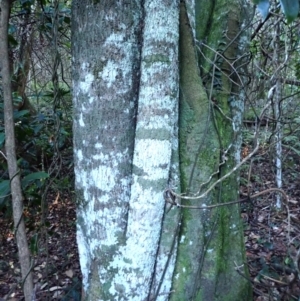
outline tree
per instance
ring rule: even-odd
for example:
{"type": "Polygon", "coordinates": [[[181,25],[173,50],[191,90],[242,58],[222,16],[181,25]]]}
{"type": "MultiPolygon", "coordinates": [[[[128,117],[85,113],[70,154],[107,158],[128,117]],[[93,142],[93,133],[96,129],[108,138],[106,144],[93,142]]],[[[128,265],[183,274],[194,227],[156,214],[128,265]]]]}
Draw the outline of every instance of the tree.
{"type": "MultiPolygon", "coordinates": [[[[55,33],[53,37],[59,36],[61,28],[57,29],[57,23],[67,25],[68,6],[60,6],[61,11],[60,20],[52,20],[56,27],[49,23],[49,16],[58,16],[58,1],[53,14],[50,8],[51,3],[44,1],[0,1],[0,53],[1,73],[0,82],[1,86],[0,93],[0,137],[1,172],[0,187],[0,210],[8,209],[9,214],[12,207],[14,226],[13,233],[18,249],[18,255],[21,271],[20,283],[26,301],[31,301],[36,299],[37,284],[33,289],[33,270],[38,259],[37,252],[38,230],[40,237],[45,234],[46,224],[43,214],[47,202],[43,202],[50,186],[53,188],[53,179],[59,174],[53,175],[51,183],[45,189],[37,190],[45,184],[45,180],[49,175],[43,171],[31,172],[44,168],[44,163],[39,166],[38,153],[45,146],[49,145],[48,138],[45,134],[45,119],[42,114],[35,117],[37,100],[31,104],[33,93],[28,97],[27,94],[33,86],[38,87],[37,81],[41,83],[35,75],[37,58],[31,55],[35,47],[40,46],[41,36],[49,33],[45,29],[46,25],[51,28],[55,27],[55,33]],[[29,225],[28,215],[31,205],[37,216],[40,212],[40,207],[42,208],[41,221],[43,225],[33,230],[29,225]],[[42,201],[39,194],[43,190],[42,201]],[[42,20],[47,14],[48,20],[42,20]],[[39,34],[37,38],[37,28],[39,28],[39,34]],[[48,12],[44,12],[45,6],[48,12]],[[5,140],[5,148],[2,147],[5,140]],[[42,10],[43,14],[37,13],[42,10]],[[30,198],[30,205],[27,204],[30,198]]],[[[52,80],[56,82],[53,89],[56,93],[53,98],[55,108],[59,108],[62,94],[58,95],[58,81],[61,77],[56,72],[62,61],[58,59],[57,48],[53,51],[53,46],[52,52],[56,58],[52,80]]],[[[60,134],[52,130],[53,139],[52,143],[57,151],[60,138],[60,134]]],[[[42,88],[38,92],[35,88],[35,98],[41,100],[42,88]]],[[[45,248],[39,249],[39,257],[43,251],[48,256],[47,243],[45,248]]],[[[57,122],[60,131],[63,132],[63,126],[61,122],[57,122]]],[[[47,129],[55,128],[47,122],[47,129]]],[[[69,27],[65,25],[64,30],[68,31],[69,27]]],[[[64,41],[60,38],[61,46],[64,41]]],[[[44,81],[41,86],[45,89],[44,81]]],[[[55,161],[51,168],[54,170],[55,161]]],[[[44,50],[43,55],[47,57],[44,50]]],[[[12,289],[9,293],[14,293],[12,289]]]]}
{"type": "Polygon", "coordinates": [[[26,301],[32,300],[33,292],[33,284],[31,268],[32,263],[30,257],[30,253],[26,237],[26,233],[23,212],[23,198],[20,175],[20,170],[17,164],[16,151],[16,146],[14,126],[12,90],[11,81],[8,50],[8,23],[10,11],[11,1],[7,0],[2,0],[0,8],[0,41],[1,70],[4,106],[5,136],[5,150],[11,189],[13,213],[14,225],[14,229],[18,250],[19,259],[21,267],[22,279],[22,284],[26,301]]]}
{"type": "Polygon", "coordinates": [[[240,131],[243,108],[243,79],[240,75],[248,60],[246,52],[247,42],[247,1],[232,0],[204,1],[147,0],[143,1],[75,1],[72,8],[74,139],[74,158],[78,207],[77,236],[83,280],[83,300],[251,300],[251,286],[239,273],[246,275],[242,226],[240,220],[239,205],[221,206],[238,198],[238,175],[233,173],[240,164],[240,131]]]}

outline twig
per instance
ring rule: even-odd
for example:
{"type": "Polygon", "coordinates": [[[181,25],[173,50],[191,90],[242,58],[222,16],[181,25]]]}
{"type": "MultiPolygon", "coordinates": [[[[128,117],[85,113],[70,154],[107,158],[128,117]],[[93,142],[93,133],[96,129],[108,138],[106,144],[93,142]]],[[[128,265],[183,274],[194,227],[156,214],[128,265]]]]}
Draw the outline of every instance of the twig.
{"type": "MultiPolygon", "coordinates": [[[[264,190],[255,194],[244,199],[224,203],[220,203],[212,205],[206,206],[197,206],[183,205],[176,202],[176,199],[174,199],[174,200],[170,198],[167,200],[165,201],[170,203],[172,203],[171,204],[181,208],[198,209],[210,209],[218,207],[230,205],[248,201],[249,199],[253,199],[264,194],[275,191],[281,193],[286,201],[287,204],[288,202],[288,197],[285,192],[281,189],[277,188],[271,188],[264,190]]],[[[169,193],[173,193],[171,192],[169,191],[169,193]]]]}
{"type": "Polygon", "coordinates": [[[7,158],[5,154],[3,154],[5,153],[0,150],[0,153],[5,159],[7,162],[7,158]]]}
{"type": "Polygon", "coordinates": [[[259,141],[253,151],[240,162],[230,171],[226,174],[211,185],[205,192],[198,196],[185,196],[178,194],[176,194],[173,190],[169,189],[168,189],[171,194],[177,198],[180,199],[195,200],[200,199],[206,197],[209,192],[217,185],[223,181],[227,178],[239,168],[254,155],[257,151],[259,147],[259,141]]]}

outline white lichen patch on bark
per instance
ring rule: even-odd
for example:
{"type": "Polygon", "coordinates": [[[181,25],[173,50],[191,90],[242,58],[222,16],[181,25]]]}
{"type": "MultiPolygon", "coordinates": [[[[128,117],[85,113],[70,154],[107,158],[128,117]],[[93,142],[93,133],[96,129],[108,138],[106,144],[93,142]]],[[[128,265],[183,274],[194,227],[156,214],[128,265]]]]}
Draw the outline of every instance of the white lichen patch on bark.
{"type": "Polygon", "coordinates": [[[232,97],[230,102],[230,106],[232,111],[232,127],[234,132],[235,132],[234,151],[235,162],[238,164],[240,162],[241,158],[241,153],[240,148],[241,150],[242,137],[241,133],[243,122],[242,123],[243,118],[244,106],[244,100],[246,97],[242,91],[239,96],[240,97],[232,97]]]}
{"type": "MultiPolygon", "coordinates": [[[[173,129],[173,125],[172,122],[174,122],[173,113],[171,112],[168,113],[171,115],[156,116],[152,116],[153,112],[152,113],[150,108],[149,111],[149,117],[145,120],[140,120],[139,118],[140,124],[138,130],[141,128],[144,129],[156,130],[157,129],[166,129],[170,131],[170,133],[173,129]]],[[[170,140],[172,139],[169,136],[170,140]]],[[[154,111],[156,110],[151,110],[154,111]]]]}
{"type": "Polygon", "coordinates": [[[136,139],[135,150],[136,158],[134,161],[134,165],[138,168],[143,170],[143,175],[137,174],[137,180],[140,178],[153,181],[161,179],[165,179],[168,177],[170,160],[171,146],[171,141],[166,140],[146,139],[136,139]]]}
{"type": "MultiPolygon", "coordinates": [[[[76,184],[84,189],[86,189],[91,186],[95,187],[103,191],[109,192],[113,190],[116,184],[115,180],[118,176],[118,169],[114,168],[121,162],[124,154],[114,154],[114,157],[102,153],[97,154],[92,157],[94,160],[92,161],[100,161],[100,164],[94,168],[88,171],[80,170],[76,170],[76,184]]],[[[81,161],[85,158],[83,158],[82,149],[75,152],[78,159],[81,161]]],[[[89,160],[86,157],[85,160],[89,160]]]]}
{"type": "Polygon", "coordinates": [[[81,80],[78,84],[79,91],[83,92],[81,93],[85,93],[89,94],[89,93],[91,90],[91,86],[94,80],[94,76],[92,74],[88,73],[87,68],[87,64],[84,62],[83,61],[81,68],[82,79],[81,80]]]}
{"type": "Polygon", "coordinates": [[[88,276],[90,269],[90,263],[91,259],[90,256],[89,247],[86,243],[85,233],[83,233],[81,227],[77,223],[77,241],[78,251],[80,255],[79,258],[80,262],[80,266],[83,277],[82,282],[83,287],[88,290],[88,276]]]}
{"type": "MultiPolygon", "coordinates": [[[[118,253],[110,264],[109,270],[118,270],[113,280],[109,292],[118,300],[142,300],[146,299],[149,292],[159,239],[165,202],[163,198],[163,191],[168,183],[172,149],[172,140],[174,128],[177,121],[176,110],[178,99],[178,67],[177,63],[178,53],[178,6],[176,2],[168,3],[164,1],[145,0],[145,13],[141,73],[136,132],[133,161],[133,173],[126,236],[126,245],[119,247],[118,253]],[[122,286],[122,293],[119,291],[122,286]],[[127,296],[124,299],[120,296],[127,296]]],[[[101,270],[100,275],[105,272],[101,270]]]]}
{"type": "Polygon", "coordinates": [[[195,13],[195,0],[185,0],[185,1],[189,23],[191,26],[191,27],[193,34],[194,38],[196,38],[196,30],[195,13]]]}
{"type": "MultiPolygon", "coordinates": [[[[97,203],[101,202],[101,204],[108,204],[111,202],[111,198],[108,193],[114,189],[116,184],[114,180],[118,177],[117,170],[113,168],[110,168],[106,165],[101,165],[96,168],[88,172],[75,170],[77,187],[82,187],[84,191],[84,198],[89,202],[83,206],[85,210],[79,210],[78,214],[85,222],[86,231],[84,235],[88,243],[83,243],[82,237],[83,235],[80,231],[80,226],[78,226],[78,244],[80,244],[82,261],[86,263],[88,260],[87,254],[89,253],[91,258],[93,258],[100,247],[104,245],[110,246],[114,245],[118,242],[115,233],[118,229],[116,221],[117,221],[116,217],[122,215],[122,208],[115,207],[112,215],[110,209],[106,208],[99,210],[94,210],[97,203]],[[89,191],[88,187],[96,187],[104,193],[96,199],[94,195],[89,191]],[[101,221],[105,221],[105,226],[101,225],[101,221]],[[87,247],[89,251],[85,250],[87,247]]],[[[119,186],[125,190],[130,185],[130,180],[123,179],[119,186]]],[[[116,196],[116,198],[121,198],[121,196],[116,196]]],[[[122,203],[122,198],[118,200],[122,203]]]]}
{"type": "Polygon", "coordinates": [[[117,74],[117,69],[115,65],[115,62],[111,61],[108,61],[102,71],[99,75],[100,76],[106,81],[107,81],[107,86],[110,88],[113,83],[115,82],[118,72],[117,74]]]}
{"type": "MultiPolygon", "coordinates": [[[[159,228],[157,227],[161,222],[161,215],[157,215],[157,211],[153,205],[153,202],[146,203],[141,203],[136,202],[130,209],[126,246],[120,248],[120,255],[115,257],[113,262],[111,263],[110,268],[118,268],[118,273],[114,280],[114,286],[111,287],[110,291],[114,296],[117,292],[116,285],[121,284],[123,285],[124,292],[129,296],[138,287],[140,292],[139,297],[132,296],[130,300],[143,300],[148,291],[151,280],[151,271],[153,270],[154,260],[156,254],[156,250],[153,246],[153,244],[157,243],[157,237],[159,234],[159,228]],[[125,278],[127,282],[123,282],[125,278]]],[[[147,190],[143,189],[139,190],[142,193],[141,198],[154,199],[154,200],[161,199],[161,204],[155,204],[158,206],[164,203],[161,193],[154,193],[151,188],[147,190]]]]}
{"type": "MultiPolygon", "coordinates": [[[[95,43],[89,43],[93,55],[87,58],[89,63],[84,62],[89,51],[74,59],[74,64],[78,63],[79,71],[73,84],[75,116],[74,127],[82,135],[74,138],[75,157],[76,188],[83,200],[78,209],[78,221],[77,236],[83,279],[84,291],[88,292],[88,284],[106,284],[98,290],[106,295],[112,294],[111,300],[145,300],[149,293],[158,245],[165,202],[162,194],[168,184],[175,124],[177,123],[178,87],[178,1],[144,0],[145,19],[140,24],[141,11],[138,2],[131,2],[137,12],[133,12],[127,7],[106,7],[108,13],[102,14],[104,19],[95,21],[97,27],[101,27],[103,22],[109,22],[110,33],[100,33],[99,40],[92,36],[86,41],[101,42],[96,48],[95,43]],[[91,275],[91,269],[96,259],[101,263],[91,275]],[[141,64],[139,69],[138,51],[142,44],[141,64]],[[125,19],[132,14],[125,24],[119,19],[120,15],[125,19]],[[143,27],[143,37],[138,33],[143,27]],[[127,9],[127,13],[122,15],[123,9],[127,9]],[[140,83],[136,80],[140,74],[140,83]],[[134,138],[134,128],[137,132],[134,138]],[[99,278],[93,279],[98,274],[99,278]]],[[[98,17],[90,8],[81,7],[86,10],[85,15],[98,17]]],[[[90,34],[87,30],[78,37],[90,34]]],[[[86,22],[84,17],[80,24],[86,22]]]]}
{"type": "Polygon", "coordinates": [[[85,124],[83,120],[83,116],[84,115],[80,114],[79,123],[80,126],[84,127],[85,125],[85,124]]]}
{"type": "Polygon", "coordinates": [[[111,51],[118,52],[118,47],[122,47],[121,51],[122,55],[119,56],[117,61],[113,59],[108,59],[105,57],[102,59],[104,66],[102,70],[98,72],[98,78],[106,83],[107,87],[110,88],[122,79],[123,84],[118,86],[118,91],[116,93],[120,94],[128,92],[128,88],[132,86],[132,59],[133,55],[132,50],[132,42],[128,41],[128,37],[123,33],[125,32],[115,33],[113,32],[105,41],[104,45],[107,49],[111,48],[111,51]]]}
{"type": "MultiPolygon", "coordinates": [[[[151,287],[151,297],[153,300],[162,301],[168,300],[171,292],[172,282],[174,271],[177,254],[179,226],[181,215],[177,207],[171,207],[170,204],[165,204],[165,210],[158,251],[156,256],[155,269],[153,276],[151,287]]],[[[172,139],[172,156],[170,170],[170,176],[168,186],[178,193],[180,193],[179,165],[178,138],[178,123],[176,122],[174,127],[174,131],[172,139]]],[[[174,115],[178,116],[178,107],[176,105],[174,115]]]]}
{"type": "MultiPolygon", "coordinates": [[[[120,190],[126,192],[131,182],[130,177],[124,178],[118,183],[115,180],[119,178],[117,165],[122,162],[123,156],[126,155],[126,150],[121,153],[111,154],[111,155],[100,153],[93,158],[84,158],[81,150],[75,152],[78,161],[89,160],[95,162],[100,161],[100,165],[95,164],[95,168],[86,171],[75,167],[76,183],[77,188],[81,187],[83,190],[84,199],[87,203],[82,206],[82,210],[78,209],[78,215],[84,222],[85,233],[79,223],[77,229],[77,238],[80,255],[80,261],[83,278],[84,290],[88,289],[88,274],[91,268],[91,260],[96,257],[100,249],[104,246],[110,246],[118,244],[118,238],[115,232],[119,231],[118,218],[124,214],[124,209],[121,207],[115,207],[112,215],[111,209],[105,208],[101,210],[95,210],[95,206],[100,203],[109,205],[112,202],[111,191],[112,193],[117,185],[120,190]],[[94,187],[103,193],[96,199],[89,187],[94,187]]],[[[123,194],[115,195],[114,201],[124,202],[123,194]]],[[[94,148],[98,149],[102,145],[97,144],[94,148]]]]}
{"type": "Polygon", "coordinates": [[[83,161],[83,155],[81,150],[77,150],[75,153],[75,155],[77,156],[79,163],[82,159],[83,161]]]}
{"type": "Polygon", "coordinates": [[[96,143],[95,146],[96,149],[100,149],[104,146],[100,143],[96,143]]]}

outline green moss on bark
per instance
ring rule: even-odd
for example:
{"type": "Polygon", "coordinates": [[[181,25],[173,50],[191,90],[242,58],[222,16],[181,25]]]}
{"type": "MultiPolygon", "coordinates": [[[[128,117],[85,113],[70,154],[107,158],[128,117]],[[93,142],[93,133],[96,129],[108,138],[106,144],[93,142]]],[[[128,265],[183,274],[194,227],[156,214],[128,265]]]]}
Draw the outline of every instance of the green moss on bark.
{"type": "MultiPolygon", "coordinates": [[[[227,61],[216,57],[216,51],[220,51],[227,58],[235,57],[237,53],[237,46],[235,42],[231,43],[227,38],[233,39],[239,29],[239,10],[238,1],[233,0],[229,1],[221,0],[210,1],[198,0],[196,6],[196,15],[198,19],[196,23],[196,39],[202,39],[215,51],[205,50],[207,62],[198,58],[202,51],[197,54],[185,8],[181,6],[180,49],[181,74],[180,121],[180,163],[182,191],[191,194],[198,191],[202,183],[207,181],[218,169],[223,159],[224,152],[234,140],[236,133],[232,132],[231,111],[229,100],[232,92],[236,93],[237,89],[233,85],[231,76],[232,70],[227,61]],[[210,91],[210,83],[206,86],[207,92],[204,87],[198,66],[199,60],[206,72],[212,71],[212,61],[224,72],[219,74],[221,86],[212,91],[217,100],[217,106],[212,107],[208,98],[210,91]]],[[[243,233],[241,227],[238,204],[230,207],[219,207],[210,211],[187,209],[183,209],[183,216],[173,290],[177,292],[171,296],[171,300],[251,300],[251,286],[236,272],[234,263],[243,264],[245,259],[243,241],[243,233]]],[[[237,198],[238,182],[235,174],[221,183],[206,197],[200,200],[182,201],[185,205],[201,206],[231,201],[237,198]]],[[[219,172],[215,177],[220,178],[233,168],[235,163],[234,147],[226,154],[228,158],[225,164],[221,165],[219,172]]],[[[210,183],[202,187],[202,192],[217,179],[212,179],[210,183]]]]}

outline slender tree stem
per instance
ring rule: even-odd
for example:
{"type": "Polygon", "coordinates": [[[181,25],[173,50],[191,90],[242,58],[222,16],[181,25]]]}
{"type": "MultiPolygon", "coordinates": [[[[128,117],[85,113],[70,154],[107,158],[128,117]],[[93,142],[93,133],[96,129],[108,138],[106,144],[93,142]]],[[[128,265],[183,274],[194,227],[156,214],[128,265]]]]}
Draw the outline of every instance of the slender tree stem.
{"type": "Polygon", "coordinates": [[[26,237],[25,225],[23,217],[23,197],[21,188],[20,173],[17,164],[14,126],[13,111],[13,104],[11,84],[11,78],[9,65],[8,42],[8,26],[11,1],[7,0],[3,0],[0,2],[1,6],[0,29],[0,56],[2,60],[1,72],[2,74],[2,80],[4,103],[5,138],[5,146],[10,182],[12,199],[13,215],[15,230],[15,236],[17,244],[23,282],[23,289],[26,301],[31,301],[32,299],[33,287],[32,274],[30,270],[31,263],[30,254],[26,237]]]}

